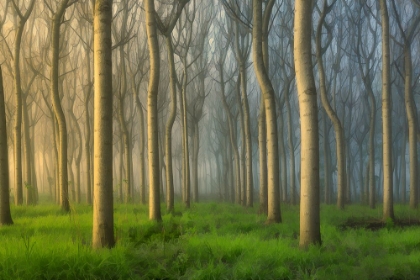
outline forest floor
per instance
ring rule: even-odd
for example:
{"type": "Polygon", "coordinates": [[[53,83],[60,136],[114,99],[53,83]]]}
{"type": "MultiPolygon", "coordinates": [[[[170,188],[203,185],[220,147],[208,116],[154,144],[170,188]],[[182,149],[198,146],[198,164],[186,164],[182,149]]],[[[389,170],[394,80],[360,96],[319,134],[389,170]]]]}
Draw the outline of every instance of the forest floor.
{"type": "Polygon", "coordinates": [[[299,206],[282,205],[283,223],[266,225],[264,216],[258,215],[258,204],[252,210],[235,205],[207,202],[193,205],[188,211],[176,203],[176,215],[165,214],[161,224],[150,223],[147,218],[147,207],[135,204],[124,205],[120,204],[115,205],[115,233],[117,244],[114,249],[91,250],[92,207],[87,205],[73,205],[71,214],[63,214],[57,205],[43,203],[37,206],[11,207],[15,225],[0,228],[0,279],[420,279],[420,210],[409,210],[407,206],[395,205],[395,214],[399,221],[410,221],[410,226],[390,221],[381,222],[381,205],[374,210],[358,205],[348,206],[341,212],[333,205],[321,205],[321,223],[322,245],[299,250],[299,206]]]}

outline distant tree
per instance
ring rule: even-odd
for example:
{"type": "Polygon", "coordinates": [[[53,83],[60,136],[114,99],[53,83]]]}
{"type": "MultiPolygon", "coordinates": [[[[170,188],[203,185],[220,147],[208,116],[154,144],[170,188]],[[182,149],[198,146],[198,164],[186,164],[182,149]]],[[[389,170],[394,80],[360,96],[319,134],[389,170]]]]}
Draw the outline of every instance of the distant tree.
{"type": "Polygon", "coordinates": [[[115,243],[114,236],[113,201],[112,144],[112,121],[113,123],[112,112],[113,97],[112,88],[112,55],[111,44],[112,0],[95,0],[94,12],[94,79],[95,83],[94,90],[94,188],[93,215],[93,235],[92,244],[93,248],[113,247],[115,243]]]}
{"type": "Polygon", "coordinates": [[[312,244],[321,244],[320,225],[319,181],[319,161],[318,116],[317,95],[312,64],[311,40],[313,1],[301,0],[296,0],[295,5],[295,22],[294,55],[296,71],[296,78],[300,110],[301,130],[301,188],[300,211],[300,247],[305,248],[312,244]]]}
{"type": "MultiPolygon", "coordinates": [[[[402,37],[403,41],[404,69],[404,97],[408,126],[409,159],[410,161],[409,169],[410,179],[410,193],[409,200],[410,208],[414,209],[418,207],[418,157],[417,141],[419,141],[418,136],[418,118],[416,105],[412,90],[413,76],[413,64],[411,50],[413,39],[416,33],[416,30],[420,22],[420,17],[417,13],[416,18],[411,19],[409,27],[404,30],[396,5],[394,0],[392,2],[392,3],[396,21],[402,37]]],[[[417,4],[419,2],[413,1],[417,4]]]]}

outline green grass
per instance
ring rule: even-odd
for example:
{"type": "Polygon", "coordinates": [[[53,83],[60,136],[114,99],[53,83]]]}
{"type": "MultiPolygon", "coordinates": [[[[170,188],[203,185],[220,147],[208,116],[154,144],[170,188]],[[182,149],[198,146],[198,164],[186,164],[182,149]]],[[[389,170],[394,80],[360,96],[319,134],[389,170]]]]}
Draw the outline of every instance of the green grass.
{"type": "MultiPolygon", "coordinates": [[[[266,225],[264,217],[256,214],[258,207],[249,209],[227,204],[204,203],[195,205],[189,210],[182,209],[182,205],[176,205],[177,211],[181,211],[182,215],[164,215],[162,224],[157,225],[147,220],[147,207],[139,205],[115,205],[115,231],[117,245],[114,249],[92,250],[90,246],[91,241],[92,207],[85,205],[74,206],[70,215],[63,214],[56,205],[43,204],[35,207],[11,207],[15,225],[0,228],[0,279],[420,279],[420,227],[400,229],[391,224],[383,229],[373,231],[362,229],[342,229],[341,225],[349,219],[366,217],[381,218],[381,207],[373,210],[360,206],[349,206],[343,211],[336,210],[335,206],[321,206],[321,223],[322,245],[303,251],[298,248],[299,222],[299,206],[282,205],[283,224],[266,225]]],[[[397,218],[420,219],[420,212],[409,210],[407,206],[396,205],[395,211],[397,218]]]]}

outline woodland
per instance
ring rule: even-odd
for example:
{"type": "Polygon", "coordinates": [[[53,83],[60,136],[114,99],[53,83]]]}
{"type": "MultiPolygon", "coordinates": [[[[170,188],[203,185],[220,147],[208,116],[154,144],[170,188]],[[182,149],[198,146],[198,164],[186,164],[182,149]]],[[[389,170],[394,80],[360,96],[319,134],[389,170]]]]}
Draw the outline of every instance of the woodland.
{"type": "Polygon", "coordinates": [[[0,279],[420,279],[419,151],[420,131],[417,104],[420,100],[420,0],[142,0],[1,0],[0,10],[0,279]]]}

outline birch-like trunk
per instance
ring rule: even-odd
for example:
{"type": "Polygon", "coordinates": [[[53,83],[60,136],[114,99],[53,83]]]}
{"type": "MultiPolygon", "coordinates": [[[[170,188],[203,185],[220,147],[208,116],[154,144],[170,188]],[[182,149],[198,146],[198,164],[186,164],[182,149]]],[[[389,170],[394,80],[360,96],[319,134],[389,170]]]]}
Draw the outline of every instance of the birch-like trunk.
{"type": "Polygon", "coordinates": [[[296,0],[295,5],[295,17],[294,26],[295,30],[294,47],[294,56],[297,86],[300,110],[301,130],[301,189],[300,212],[300,248],[306,248],[312,244],[321,244],[320,225],[319,180],[319,160],[318,117],[317,95],[314,77],[312,69],[311,44],[312,20],[312,1],[302,0],[296,0]]]}

